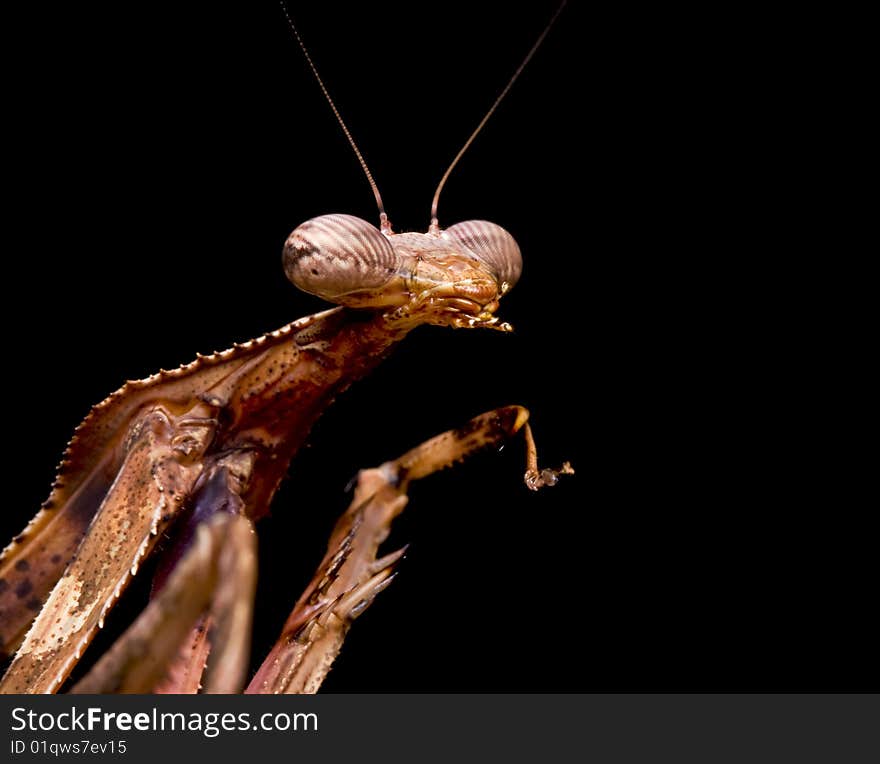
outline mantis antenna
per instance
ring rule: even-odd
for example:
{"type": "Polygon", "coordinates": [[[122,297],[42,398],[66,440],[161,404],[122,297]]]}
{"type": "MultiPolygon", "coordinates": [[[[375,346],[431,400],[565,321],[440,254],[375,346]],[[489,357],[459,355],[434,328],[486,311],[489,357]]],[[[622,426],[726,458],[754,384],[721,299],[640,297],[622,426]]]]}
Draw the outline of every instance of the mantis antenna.
{"type": "Polygon", "coordinates": [[[386,214],[380,193],[366,162],[338,110],[323,81],[289,13],[284,0],[279,0],[284,15],[291,30],[303,53],[309,66],[345,135],[351,146],[367,178],[374,195],[380,214],[380,230],[385,234],[391,233],[391,225],[386,214]]]}
{"type": "MultiPolygon", "coordinates": [[[[535,42],[485,115],[459,151],[443,175],[437,187],[432,201],[429,234],[438,235],[440,231],[437,213],[440,195],[450,174],[509,91],[542,43],[568,1],[563,0],[535,42]]],[[[387,234],[391,234],[391,225],[386,214],[378,187],[353,137],[347,127],[325,85],[289,13],[284,0],[279,0],[283,13],[292,32],[303,53],[310,68],[356,156],[367,178],[374,195],[380,214],[380,230],[387,234]]]]}
{"type": "Polygon", "coordinates": [[[478,125],[459,151],[443,175],[436,189],[432,202],[429,234],[439,235],[440,231],[437,213],[440,194],[450,174],[460,159],[470,146],[506,95],[540,46],[566,4],[567,0],[563,0],[527,54],[478,125]]]}

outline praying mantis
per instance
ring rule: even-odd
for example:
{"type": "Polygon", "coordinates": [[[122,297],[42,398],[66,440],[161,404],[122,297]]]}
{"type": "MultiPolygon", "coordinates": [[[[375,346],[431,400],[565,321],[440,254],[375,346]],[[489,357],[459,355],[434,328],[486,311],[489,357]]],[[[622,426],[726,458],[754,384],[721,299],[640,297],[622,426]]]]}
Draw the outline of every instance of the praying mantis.
{"type": "MultiPolygon", "coordinates": [[[[7,677],[6,691],[55,691],[104,617],[105,609],[149,547],[189,511],[198,511],[201,496],[213,521],[212,489],[229,491],[222,501],[256,507],[230,515],[260,517],[286,471],[288,462],[327,403],[352,381],[368,373],[390,347],[419,324],[430,323],[466,329],[484,326],[509,330],[497,317],[498,301],[518,279],[518,247],[506,231],[493,224],[467,223],[445,229],[445,239],[435,219],[428,234],[404,234],[395,240],[383,214],[381,231],[353,217],[323,216],[299,227],[287,241],[285,267],[294,283],[344,306],[317,314],[230,351],[201,359],[188,368],[127,386],[101,406],[77,436],[89,448],[72,452],[74,482],[59,487],[47,514],[70,505],[72,495],[89,497],[92,509],[68,510],[72,514],[107,513],[107,522],[85,517],[63,544],[55,538],[47,552],[21,552],[39,533],[14,542],[9,555],[10,591],[32,612],[37,593],[23,592],[32,568],[60,579],[48,611],[46,604],[7,677]],[[325,281],[320,265],[328,251],[332,262],[354,254],[356,286],[335,272],[325,281]],[[111,526],[120,546],[130,550],[112,570],[93,553],[110,547],[114,559],[119,551],[105,531],[111,526]],[[134,502],[152,507],[152,513],[120,517],[119,507],[131,507],[134,502]],[[117,501],[107,498],[97,511],[91,494],[111,497],[114,490],[126,495],[117,501]],[[366,242],[366,249],[350,250],[348,242],[366,242]],[[451,269],[457,274],[451,281],[439,272],[451,269]],[[63,616],[79,609],[69,624],[63,616]],[[139,538],[129,549],[129,535],[139,538]],[[356,260],[364,250],[370,258],[356,260]],[[61,620],[61,631],[50,631],[61,620]],[[55,646],[42,646],[54,637],[55,646]]],[[[202,542],[196,522],[194,534],[217,572],[224,540],[237,550],[246,547],[247,532],[219,523],[206,532],[218,538],[202,542]]],[[[511,409],[478,430],[489,444],[524,427],[522,409],[511,409]]],[[[543,478],[532,467],[531,482],[556,480],[552,471],[543,478]]],[[[216,685],[224,692],[242,680],[235,676],[216,685]]],[[[346,604],[351,610],[364,606],[365,598],[346,604]]],[[[179,555],[181,566],[189,559],[186,544],[179,555]]],[[[311,678],[300,689],[314,688],[311,678]]],[[[230,595],[237,603],[247,595],[230,595]]]]}

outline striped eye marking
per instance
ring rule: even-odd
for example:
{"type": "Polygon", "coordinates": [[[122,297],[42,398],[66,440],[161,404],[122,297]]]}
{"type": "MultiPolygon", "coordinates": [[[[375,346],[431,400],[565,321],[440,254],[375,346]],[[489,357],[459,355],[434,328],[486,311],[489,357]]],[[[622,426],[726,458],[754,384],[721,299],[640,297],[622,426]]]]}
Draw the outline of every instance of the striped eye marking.
{"type": "Polygon", "coordinates": [[[456,243],[470,253],[478,260],[486,265],[497,281],[502,294],[510,290],[518,281],[522,272],[522,258],[519,246],[511,235],[502,227],[489,221],[475,220],[455,224],[441,233],[444,238],[456,243]]]}
{"type": "Polygon", "coordinates": [[[386,237],[370,223],[354,216],[342,214],[328,214],[305,222],[291,233],[283,249],[283,266],[288,279],[300,289],[335,303],[350,304],[366,294],[379,290],[395,277],[400,267],[400,259],[386,237]]]}

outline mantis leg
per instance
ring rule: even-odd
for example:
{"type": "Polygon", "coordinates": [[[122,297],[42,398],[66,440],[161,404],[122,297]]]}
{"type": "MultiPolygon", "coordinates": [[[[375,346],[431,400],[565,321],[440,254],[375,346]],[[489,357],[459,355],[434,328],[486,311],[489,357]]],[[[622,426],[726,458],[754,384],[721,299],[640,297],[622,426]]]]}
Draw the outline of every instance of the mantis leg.
{"type": "Polygon", "coordinates": [[[556,482],[558,475],[574,473],[567,463],[559,470],[538,470],[534,441],[527,426],[528,411],[518,405],[483,413],[460,428],[445,432],[423,443],[397,459],[359,473],[352,503],[333,529],[325,556],[312,580],[291,613],[276,644],[248,687],[247,693],[312,693],[317,691],[332,665],[353,622],[390,583],[405,549],[401,549],[377,559],[378,548],[389,535],[392,521],[404,510],[408,500],[406,493],[409,483],[452,465],[485,448],[499,445],[521,429],[526,430],[528,467],[525,483],[533,490],[556,482]]]}
{"type": "Polygon", "coordinates": [[[247,669],[256,575],[256,543],[252,522],[241,514],[244,507],[240,494],[254,459],[248,452],[231,452],[214,463],[196,490],[192,515],[192,536],[181,544],[180,550],[172,549],[172,566],[159,585],[158,592],[144,611],[93,668],[71,691],[78,693],[196,692],[202,684],[205,692],[232,693],[242,690],[247,669]]]}
{"type": "Polygon", "coordinates": [[[72,560],[56,584],[26,636],[0,685],[0,693],[43,693],[57,690],[75,665],[109,611],[159,537],[175,518],[201,471],[200,455],[213,435],[213,424],[206,407],[195,409],[181,417],[157,406],[145,412],[132,426],[125,449],[125,458],[72,560]]]}

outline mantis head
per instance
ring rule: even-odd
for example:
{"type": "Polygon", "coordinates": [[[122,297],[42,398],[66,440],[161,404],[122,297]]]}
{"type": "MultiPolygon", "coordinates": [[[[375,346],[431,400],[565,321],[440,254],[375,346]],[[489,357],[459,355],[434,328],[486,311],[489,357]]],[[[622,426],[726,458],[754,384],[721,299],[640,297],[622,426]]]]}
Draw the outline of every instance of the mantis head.
{"type": "Polygon", "coordinates": [[[309,220],[292,231],[284,247],[283,262],[286,275],[298,288],[334,303],[354,308],[392,310],[422,322],[458,326],[488,326],[508,330],[494,315],[499,299],[516,284],[522,270],[522,259],[518,244],[507,231],[494,223],[478,220],[459,223],[444,230],[433,229],[427,233],[392,233],[389,225],[384,232],[358,217],[333,213],[309,220]]]}

